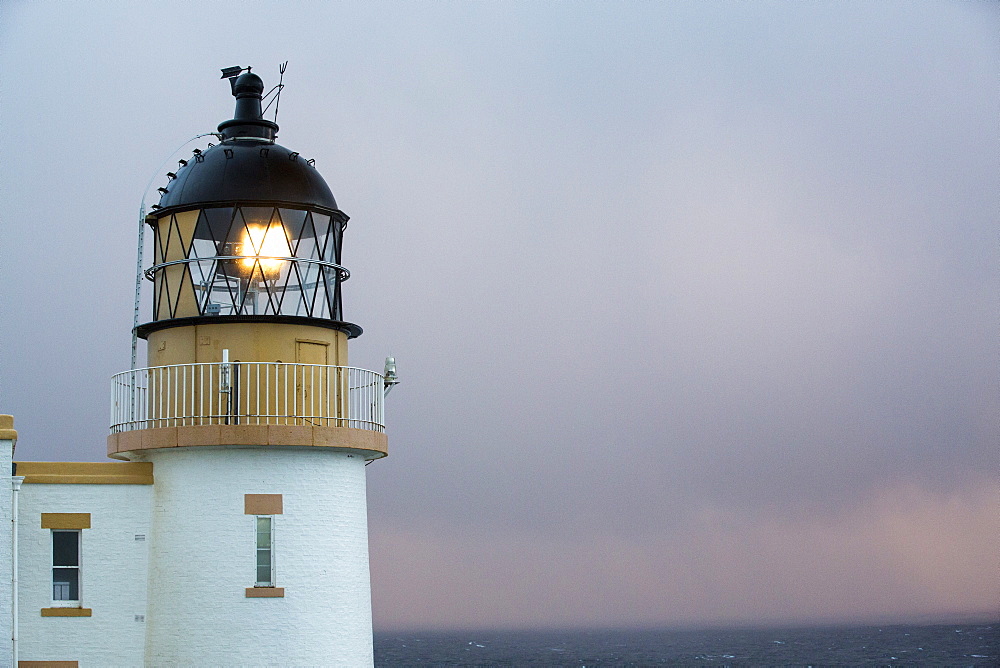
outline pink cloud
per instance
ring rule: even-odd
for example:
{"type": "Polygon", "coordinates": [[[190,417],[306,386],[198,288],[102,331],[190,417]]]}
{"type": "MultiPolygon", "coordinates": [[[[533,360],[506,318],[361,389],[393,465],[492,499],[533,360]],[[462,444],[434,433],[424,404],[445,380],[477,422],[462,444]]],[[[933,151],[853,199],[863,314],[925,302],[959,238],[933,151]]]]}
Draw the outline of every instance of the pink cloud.
{"type": "Polygon", "coordinates": [[[1000,483],[973,483],[960,494],[939,495],[906,483],[894,486],[838,516],[789,519],[705,508],[668,535],[624,540],[610,530],[604,535],[550,539],[542,534],[470,532],[459,534],[427,527],[372,526],[373,590],[376,624],[382,629],[481,627],[663,626],[693,624],[818,623],[822,622],[927,619],[1000,612],[1000,483]]]}

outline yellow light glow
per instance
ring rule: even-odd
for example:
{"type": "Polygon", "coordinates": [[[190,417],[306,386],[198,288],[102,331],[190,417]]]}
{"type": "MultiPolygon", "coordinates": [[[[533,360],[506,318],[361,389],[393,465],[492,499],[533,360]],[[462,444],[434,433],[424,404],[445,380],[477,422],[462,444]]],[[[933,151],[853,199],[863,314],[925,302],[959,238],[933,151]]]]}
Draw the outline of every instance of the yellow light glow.
{"type": "Polygon", "coordinates": [[[266,279],[276,278],[284,264],[283,260],[269,259],[275,257],[288,257],[291,253],[289,243],[282,225],[278,222],[268,226],[258,225],[249,225],[243,235],[238,253],[246,258],[239,261],[250,272],[253,268],[255,263],[259,263],[262,273],[266,279]]]}

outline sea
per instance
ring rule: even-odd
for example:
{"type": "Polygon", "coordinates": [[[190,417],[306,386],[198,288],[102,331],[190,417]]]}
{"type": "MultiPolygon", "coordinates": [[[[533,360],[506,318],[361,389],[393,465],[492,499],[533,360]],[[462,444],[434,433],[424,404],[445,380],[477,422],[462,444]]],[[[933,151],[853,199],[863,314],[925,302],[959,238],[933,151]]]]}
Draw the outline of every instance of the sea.
{"type": "Polygon", "coordinates": [[[375,633],[375,666],[561,666],[583,667],[639,666],[899,666],[1000,667],[1000,621],[995,623],[952,625],[895,625],[848,627],[692,630],[486,631],[408,633],[375,633]]]}

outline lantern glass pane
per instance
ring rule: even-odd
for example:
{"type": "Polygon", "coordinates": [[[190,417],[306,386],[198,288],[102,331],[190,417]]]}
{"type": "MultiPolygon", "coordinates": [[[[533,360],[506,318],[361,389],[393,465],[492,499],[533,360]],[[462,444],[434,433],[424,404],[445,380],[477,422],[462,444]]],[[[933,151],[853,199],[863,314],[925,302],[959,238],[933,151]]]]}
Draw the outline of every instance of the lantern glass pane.
{"type": "Polygon", "coordinates": [[[343,223],[329,215],[284,207],[247,206],[243,207],[218,207],[176,214],[190,219],[184,226],[173,225],[174,215],[162,216],[153,230],[156,264],[180,260],[185,266],[169,265],[158,269],[154,275],[154,313],[157,320],[190,315],[282,315],[340,319],[339,292],[340,273],[323,263],[339,263],[343,223]],[[174,281],[164,281],[165,277],[175,277],[174,281]]]}

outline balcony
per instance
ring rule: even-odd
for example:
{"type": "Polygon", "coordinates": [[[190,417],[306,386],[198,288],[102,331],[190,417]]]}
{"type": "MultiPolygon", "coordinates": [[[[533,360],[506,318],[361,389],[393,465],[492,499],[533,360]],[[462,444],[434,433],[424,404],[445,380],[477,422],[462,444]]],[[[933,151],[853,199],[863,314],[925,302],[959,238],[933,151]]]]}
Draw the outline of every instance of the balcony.
{"type": "Polygon", "coordinates": [[[243,426],[340,427],[384,433],[384,399],[386,384],[382,374],[354,367],[264,362],[198,363],[143,368],[114,375],[110,430],[112,435],[133,431],[177,427],[198,427],[218,425],[243,426]]]}

